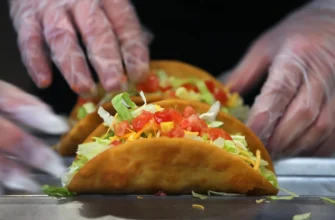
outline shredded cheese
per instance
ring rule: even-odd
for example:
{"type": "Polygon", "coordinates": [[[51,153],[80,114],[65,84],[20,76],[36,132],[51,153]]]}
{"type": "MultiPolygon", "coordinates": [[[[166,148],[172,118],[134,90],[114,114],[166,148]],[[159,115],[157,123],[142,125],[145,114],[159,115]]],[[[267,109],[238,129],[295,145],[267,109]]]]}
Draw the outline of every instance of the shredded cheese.
{"type": "Polygon", "coordinates": [[[256,161],[254,167],[255,170],[258,170],[259,167],[261,162],[261,154],[259,150],[257,150],[256,153],[256,161]]]}
{"type": "Polygon", "coordinates": [[[117,115],[118,117],[118,113],[116,113],[113,120],[112,125],[111,123],[110,127],[113,127],[116,121],[117,115]]]}
{"type": "Polygon", "coordinates": [[[241,155],[236,155],[242,158],[244,160],[250,163],[254,166],[255,166],[255,162],[249,158],[246,157],[241,155]]]}

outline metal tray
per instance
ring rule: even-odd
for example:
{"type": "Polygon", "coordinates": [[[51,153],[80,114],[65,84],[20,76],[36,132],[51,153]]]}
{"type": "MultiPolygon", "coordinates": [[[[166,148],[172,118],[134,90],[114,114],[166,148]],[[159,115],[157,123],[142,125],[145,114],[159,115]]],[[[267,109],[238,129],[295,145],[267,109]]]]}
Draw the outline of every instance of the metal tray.
{"type": "MultiPolygon", "coordinates": [[[[279,200],[267,202],[260,204],[256,204],[257,197],[218,197],[212,196],[205,200],[196,199],[189,196],[169,196],[165,197],[147,196],[114,196],[110,195],[104,196],[93,195],[89,196],[79,196],[71,199],[59,200],[46,196],[41,193],[29,194],[19,192],[7,191],[5,196],[0,196],[0,220],[7,219],[24,220],[35,219],[120,219],[253,219],[257,220],[270,219],[292,219],[292,215],[301,214],[307,212],[312,212],[312,219],[334,219],[335,213],[335,205],[329,204],[319,199],[319,196],[335,197],[335,158],[324,159],[314,158],[293,158],[277,161],[274,163],[280,187],[295,192],[301,196],[292,200],[285,201],[279,200]],[[192,208],[192,204],[200,204],[204,206],[205,210],[200,210],[192,208]]],[[[37,171],[32,174],[32,178],[41,184],[60,185],[60,180],[37,171]]],[[[44,137],[43,138],[48,144],[53,145],[59,140],[55,137],[44,137]]],[[[64,162],[68,167],[72,162],[74,157],[65,157],[64,162]]],[[[279,195],[284,195],[284,192],[280,192],[279,195]]]]}
{"type": "Polygon", "coordinates": [[[75,199],[59,200],[40,196],[36,197],[15,197],[0,197],[0,219],[31,220],[46,219],[50,220],[67,219],[163,219],[241,219],[246,220],[250,219],[255,220],[281,220],[292,219],[293,215],[311,212],[312,219],[325,220],[330,220],[334,219],[335,213],[335,206],[327,203],[318,199],[307,197],[299,198],[289,201],[278,200],[256,204],[256,197],[211,197],[205,200],[196,199],[189,196],[176,196],[166,197],[144,196],[139,198],[136,196],[80,196],[75,199]],[[203,205],[204,210],[195,209],[191,206],[195,204],[203,205]]]}

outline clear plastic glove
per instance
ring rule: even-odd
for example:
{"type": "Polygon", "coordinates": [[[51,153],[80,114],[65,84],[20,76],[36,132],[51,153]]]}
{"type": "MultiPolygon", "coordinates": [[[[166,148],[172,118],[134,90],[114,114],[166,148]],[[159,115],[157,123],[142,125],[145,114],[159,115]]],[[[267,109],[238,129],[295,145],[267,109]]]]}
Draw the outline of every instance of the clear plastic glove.
{"type": "Polygon", "coordinates": [[[230,74],[228,82],[234,91],[245,93],[268,72],[268,76],[260,94],[256,99],[251,111],[247,125],[253,129],[274,156],[290,156],[303,155],[330,156],[335,150],[335,90],[335,0],[318,0],[310,3],[287,17],[278,25],[263,35],[252,46],[246,55],[235,69],[230,74]]]}
{"type": "Polygon", "coordinates": [[[142,30],[134,8],[128,0],[10,0],[11,12],[15,27],[18,33],[18,42],[24,64],[33,80],[39,88],[48,87],[51,83],[52,79],[49,54],[45,49],[46,45],[50,52],[50,56],[61,72],[72,89],[79,94],[91,94],[97,91],[89,70],[84,53],[78,43],[77,35],[77,28],[86,47],[89,60],[96,71],[103,87],[108,91],[125,88],[127,84],[127,78],[124,74],[123,61],[130,80],[137,81],[147,74],[149,67],[149,58],[148,45],[152,36],[142,30]]]}
{"type": "Polygon", "coordinates": [[[69,129],[67,123],[59,117],[55,115],[51,109],[37,98],[26,93],[14,86],[0,80],[0,169],[0,195],[3,191],[2,187],[18,190],[36,192],[40,190],[40,186],[29,177],[29,173],[30,168],[38,169],[54,175],[59,176],[67,170],[59,157],[54,151],[39,140],[24,131],[14,123],[18,123],[30,128],[49,134],[60,134],[65,132],[69,129]]]}

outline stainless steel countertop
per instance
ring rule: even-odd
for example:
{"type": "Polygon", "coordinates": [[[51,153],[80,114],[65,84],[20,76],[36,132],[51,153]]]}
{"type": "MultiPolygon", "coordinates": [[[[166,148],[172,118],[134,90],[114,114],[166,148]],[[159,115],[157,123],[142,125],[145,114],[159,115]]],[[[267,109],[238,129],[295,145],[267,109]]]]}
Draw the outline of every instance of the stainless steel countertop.
{"type": "MultiPolygon", "coordinates": [[[[71,199],[59,200],[36,193],[35,195],[8,191],[8,195],[0,197],[0,220],[5,219],[25,220],[34,219],[88,219],[92,218],[97,219],[172,219],[176,218],[187,219],[221,219],[225,217],[229,219],[292,219],[292,215],[308,212],[312,212],[312,219],[334,219],[335,213],[335,206],[324,202],[320,200],[319,196],[335,197],[335,158],[323,159],[325,158],[291,158],[278,161],[274,163],[277,174],[280,187],[294,192],[300,195],[300,197],[287,201],[272,201],[262,204],[256,204],[256,197],[211,197],[206,200],[195,199],[189,196],[170,196],[166,197],[146,196],[139,200],[136,195],[130,196],[117,196],[113,195],[101,196],[79,196],[71,199]],[[201,204],[206,208],[203,211],[192,208],[192,204],[201,204]]],[[[60,185],[60,180],[42,173],[36,172],[31,176],[41,184],[60,185]]],[[[58,141],[58,137],[42,137],[50,146],[58,141]]],[[[63,159],[66,165],[70,165],[73,159],[72,157],[67,157],[63,159]]],[[[284,195],[284,192],[280,192],[279,195],[284,195]]]]}

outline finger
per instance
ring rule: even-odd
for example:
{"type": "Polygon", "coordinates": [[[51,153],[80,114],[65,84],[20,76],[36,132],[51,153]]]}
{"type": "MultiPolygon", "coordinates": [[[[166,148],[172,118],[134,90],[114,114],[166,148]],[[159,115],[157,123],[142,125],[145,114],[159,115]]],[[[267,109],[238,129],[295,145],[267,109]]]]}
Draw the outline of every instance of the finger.
{"type": "Polygon", "coordinates": [[[260,95],[255,100],[255,102],[250,111],[250,115],[247,124],[259,137],[266,146],[270,137],[278,121],[281,117],[289,104],[294,97],[301,84],[304,69],[301,61],[298,56],[291,53],[286,53],[286,48],[283,48],[279,56],[276,57],[270,69],[270,72],[268,78],[263,86],[260,95]]]}
{"type": "Polygon", "coordinates": [[[69,126],[64,119],[54,114],[51,108],[35,97],[29,94],[24,92],[18,88],[5,82],[0,80],[0,114],[4,115],[9,118],[25,125],[43,132],[51,134],[61,134],[69,130],[69,126]]]}
{"type": "Polygon", "coordinates": [[[53,4],[52,7],[47,7],[43,15],[44,36],[51,50],[53,60],[62,73],[64,77],[72,89],[74,91],[79,94],[85,94],[83,95],[93,94],[96,92],[96,88],[88,67],[84,54],[77,41],[76,34],[66,11],[60,7],[55,9],[53,4]]]}
{"type": "Polygon", "coordinates": [[[143,34],[141,26],[136,14],[135,10],[131,4],[129,0],[120,1],[116,0],[102,0],[102,4],[105,11],[108,17],[112,24],[116,34],[121,44],[121,49],[127,72],[130,79],[135,82],[145,79],[149,71],[149,51],[147,41],[143,38],[143,34]]]}
{"type": "MultiPolygon", "coordinates": [[[[291,103],[276,129],[273,137],[269,146],[269,148],[277,151],[282,151],[290,147],[296,147],[291,145],[292,143],[297,137],[304,135],[308,127],[313,124],[319,115],[323,103],[326,102],[326,108],[329,108],[329,95],[332,91],[333,84],[334,80],[332,74],[333,74],[331,66],[333,64],[328,63],[326,59],[321,59],[324,62],[320,62],[321,57],[323,54],[308,45],[303,56],[299,56],[305,61],[305,67],[303,73],[304,82],[295,98],[291,103]],[[314,53],[318,54],[317,58],[315,57],[314,53]]],[[[326,111],[326,118],[329,112],[326,111]]],[[[323,138],[319,135],[319,139],[323,138]]],[[[322,134],[326,136],[326,133],[322,134]]]]}
{"type": "Polygon", "coordinates": [[[268,37],[264,36],[259,40],[254,43],[246,54],[234,70],[232,70],[225,80],[227,85],[231,88],[231,90],[242,94],[251,89],[253,85],[257,84],[265,74],[270,64],[271,60],[271,44],[268,43],[268,37]]]}
{"type": "MultiPolygon", "coordinates": [[[[34,181],[30,178],[29,179],[29,174],[27,170],[23,166],[19,165],[13,161],[4,157],[0,154],[0,183],[7,188],[15,190],[22,190],[32,192],[39,192],[40,188],[39,184],[34,181]]],[[[0,188],[0,195],[2,194],[1,191],[1,185],[0,188]]]]}
{"type": "Polygon", "coordinates": [[[154,38],[154,35],[147,27],[143,26],[142,27],[142,38],[144,42],[146,45],[150,45],[154,38]]]}
{"type": "Polygon", "coordinates": [[[22,7],[22,2],[18,1],[11,1],[11,15],[14,20],[14,25],[18,33],[18,42],[22,59],[26,67],[29,74],[35,83],[39,88],[43,88],[47,87],[51,84],[52,80],[52,75],[49,61],[47,58],[47,53],[44,49],[44,42],[42,28],[38,21],[36,13],[28,7],[22,7]]]}
{"type": "Polygon", "coordinates": [[[0,117],[0,129],[2,133],[0,139],[0,151],[4,152],[19,158],[19,160],[28,165],[46,172],[54,175],[59,176],[65,172],[65,168],[60,157],[53,151],[48,147],[40,141],[34,137],[26,133],[18,127],[13,124],[9,121],[4,118],[0,117]]]}
{"type": "MultiPolygon", "coordinates": [[[[314,123],[296,140],[291,144],[290,143],[290,148],[284,150],[283,154],[293,156],[299,155],[303,152],[317,152],[321,150],[316,147],[322,146],[326,139],[328,139],[334,130],[335,128],[335,96],[328,102],[324,103],[321,111],[318,117],[314,123]]],[[[325,150],[329,150],[327,148],[323,150],[321,152],[325,150]]],[[[314,156],[312,153],[310,156],[314,156]]]]}
{"type": "Polygon", "coordinates": [[[117,90],[124,90],[127,82],[123,69],[122,62],[117,39],[107,18],[96,1],[87,0],[77,1],[72,10],[77,25],[81,33],[87,48],[90,60],[96,70],[103,88],[108,91],[117,90]]]}

